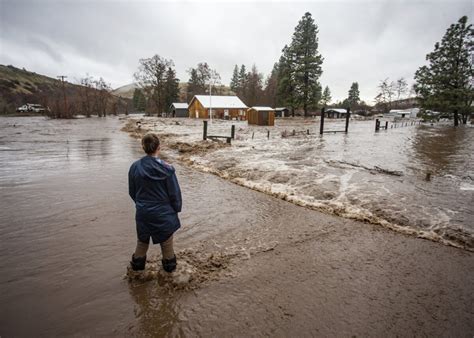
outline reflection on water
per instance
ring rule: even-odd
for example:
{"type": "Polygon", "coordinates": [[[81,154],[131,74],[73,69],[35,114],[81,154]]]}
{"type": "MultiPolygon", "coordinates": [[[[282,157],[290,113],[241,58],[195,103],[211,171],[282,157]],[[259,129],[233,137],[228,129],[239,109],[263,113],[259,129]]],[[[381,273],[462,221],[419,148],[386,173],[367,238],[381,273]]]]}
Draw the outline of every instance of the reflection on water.
{"type": "Polygon", "coordinates": [[[156,284],[152,285],[144,283],[143,284],[129,283],[129,291],[136,305],[134,310],[136,318],[137,324],[130,327],[128,329],[138,335],[157,336],[165,336],[171,332],[174,326],[179,320],[179,311],[176,307],[176,298],[174,294],[156,284]]]}

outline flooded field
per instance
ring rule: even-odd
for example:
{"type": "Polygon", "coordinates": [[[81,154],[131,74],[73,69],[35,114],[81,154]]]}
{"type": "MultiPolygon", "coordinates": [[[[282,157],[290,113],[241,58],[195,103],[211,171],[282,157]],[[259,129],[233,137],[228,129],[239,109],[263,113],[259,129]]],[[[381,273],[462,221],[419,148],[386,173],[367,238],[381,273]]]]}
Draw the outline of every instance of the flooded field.
{"type": "MultiPolygon", "coordinates": [[[[343,204],[360,197],[361,186],[355,184],[357,179],[402,195],[402,182],[416,182],[405,193],[425,187],[426,196],[437,195],[435,187],[450,186],[446,193],[456,197],[458,208],[445,227],[458,226],[470,231],[468,220],[471,183],[459,173],[464,166],[466,176],[473,166],[461,157],[457,165],[449,160],[433,170],[433,181],[424,183],[422,172],[416,174],[416,165],[435,168],[436,158],[429,157],[431,147],[420,146],[419,163],[407,165],[413,149],[392,156],[407,157],[406,162],[387,162],[373,155],[374,147],[367,144],[364,152],[371,160],[340,154],[338,149],[360,149],[351,139],[368,137],[355,124],[352,135],[327,135],[322,140],[311,134],[282,139],[276,130],[311,126],[302,120],[273,129],[268,142],[265,128],[247,128],[242,122],[237,129],[237,141],[230,146],[200,143],[200,123],[188,120],[149,120],[150,126],[163,134],[164,154],[175,165],[183,193],[182,227],[177,234],[178,273],[172,277],[163,275],[157,267],[160,249],[152,247],[145,276],[125,278],[126,268],[135,244],[134,209],[128,194],[127,175],[129,165],[143,154],[138,141],[120,130],[125,122],[114,117],[70,120],[31,118],[0,118],[0,253],[4,259],[0,269],[0,336],[115,336],[240,335],[245,327],[266,335],[319,332],[324,335],[348,333],[368,334],[439,333],[472,333],[472,253],[384,230],[378,225],[363,224],[306,209],[232,183],[220,176],[266,189],[274,189],[285,194],[294,190],[294,195],[309,202],[322,201],[319,190],[309,177],[314,176],[327,192],[328,200],[343,204]],[[210,175],[179,164],[177,157],[190,164],[219,175],[210,175]],[[403,172],[403,176],[395,176],[376,168],[403,172]],[[387,302],[399,304],[387,312],[387,302]],[[271,145],[271,141],[280,147],[281,155],[271,145]],[[323,153],[333,154],[331,158],[321,159],[323,153]],[[317,167],[323,171],[303,174],[317,167]],[[293,144],[304,152],[292,152],[293,144]],[[324,181],[322,172],[333,175],[324,181]]],[[[446,153],[460,154],[472,147],[472,128],[460,130],[455,144],[435,141],[447,133],[441,127],[419,127],[396,130],[416,142],[418,128],[446,153]]],[[[230,133],[230,123],[215,122],[209,130],[230,133]]],[[[429,207],[429,203],[405,195],[406,201],[416,201],[418,208],[429,207]]],[[[445,200],[440,210],[454,209],[452,201],[445,200]]],[[[384,148],[384,135],[372,135],[384,148]]],[[[441,197],[432,197],[431,204],[441,197]]]]}
{"type": "MultiPolygon", "coordinates": [[[[366,221],[402,232],[472,250],[474,246],[474,130],[470,125],[457,128],[444,124],[419,124],[409,120],[396,123],[390,121],[388,130],[374,131],[374,121],[351,121],[348,135],[341,133],[326,133],[322,138],[319,134],[319,121],[312,119],[277,119],[275,127],[248,126],[246,122],[214,121],[209,127],[209,135],[230,135],[231,124],[236,124],[236,138],[230,147],[223,144],[207,149],[212,142],[202,142],[202,121],[183,119],[166,119],[146,118],[141,120],[141,130],[153,130],[165,137],[165,143],[177,151],[175,155],[194,167],[204,171],[211,172],[241,185],[264,192],[305,207],[348,218],[366,221]]],[[[344,130],[344,120],[327,120],[325,130],[344,130]]]]}

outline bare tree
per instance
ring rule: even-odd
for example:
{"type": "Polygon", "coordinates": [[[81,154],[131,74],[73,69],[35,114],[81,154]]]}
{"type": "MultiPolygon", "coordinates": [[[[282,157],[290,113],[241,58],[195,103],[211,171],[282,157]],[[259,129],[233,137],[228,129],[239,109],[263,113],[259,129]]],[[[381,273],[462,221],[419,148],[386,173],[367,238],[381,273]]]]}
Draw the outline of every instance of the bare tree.
{"type": "Polygon", "coordinates": [[[111,88],[109,84],[105,82],[105,81],[102,77],[97,80],[94,80],[93,83],[95,88],[94,93],[94,107],[99,117],[105,117],[107,114],[107,110],[108,102],[110,97],[110,93],[111,88]]]}
{"type": "Polygon", "coordinates": [[[158,55],[154,55],[153,57],[139,60],[139,69],[134,75],[134,77],[147,96],[148,102],[147,113],[155,113],[160,114],[166,110],[166,98],[165,87],[167,76],[167,70],[174,67],[174,61],[163,58],[158,55]]]}
{"type": "Polygon", "coordinates": [[[398,79],[395,84],[395,91],[397,96],[397,100],[399,100],[405,97],[408,91],[408,84],[406,80],[402,77],[398,79]]]}
{"type": "Polygon", "coordinates": [[[87,75],[87,76],[81,79],[80,80],[80,85],[82,86],[79,91],[80,102],[80,106],[83,114],[87,117],[90,117],[92,113],[92,109],[93,105],[92,99],[94,95],[93,90],[94,81],[91,76],[87,75]]]}
{"type": "Polygon", "coordinates": [[[383,79],[380,83],[378,87],[379,91],[375,99],[377,103],[383,110],[386,114],[391,108],[393,99],[396,93],[395,87],[395,83],[389,81],[389,78],[383,79]]]}

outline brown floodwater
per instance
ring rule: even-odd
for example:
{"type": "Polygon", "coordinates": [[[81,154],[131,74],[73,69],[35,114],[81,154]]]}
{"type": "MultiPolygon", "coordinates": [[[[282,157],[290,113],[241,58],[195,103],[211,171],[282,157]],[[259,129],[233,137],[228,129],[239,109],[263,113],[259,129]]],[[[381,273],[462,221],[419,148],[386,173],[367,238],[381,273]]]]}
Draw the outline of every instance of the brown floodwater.
{"type": "MultiPolygon", "coordinates": [[[[142,155],[139,143],[120,130],[123,123],[114,117],[70,120],[50,120],[39,117],[27,118],[0,118],[0,231],[2,260],[0,275],[0,336],[32,335],[101,334],[122,333],[135,330],[146,332],[165,332],[175,321],[172,302],[161,292],[150,298],[146,297],[150,289],[140,284],[129,283],[123,279],[135,242],[134,207],[128,195],[127,176],[129,165],[142,155]],[[157,310],[160,314],[160,323],[155,322],[136,328],[134,323],[143,316],[156,315],[157,310]],[[155,309],[142,314],[141,307],[155,309]]],[[[237,225],[253,226],[277,212],[272,205],[272,199],[259,200],[237,192],[246,190],[214,176],[176,165],[182,190],[185,208],[181,216],[183,226],[176,241],[176,250],[191,249],[193,260],[206,250],[200,246],[204,241],[223,244],[232,242],[237,225]],[[258,204],[257,211],[252,207],[258,204]]],[[[158,249],[152,248],[152,255],[160,253],[158,249]]]]}
{"type": "MultiPolygon", "coordinates": [[[[366,221],[399,231],[464,248],[474,251],[474,125],[465,125],[454,128],[451,124],[443,123],[432,124],[415,121],[388,121],[389,129],[375,132],[373,120],[351,122],[348,134],[334,133],[319,134],[319,121],[315,119],[277,119],[274,127],[250,126],[245,122],[218,120],[211,124],[208,133],[216,135],[225,135],[229,133],[231,123],[236,125],[236,138],[232,143],[232,147],[222,147],[216,151],[202,153],[201,147],[208,144],[198,143],[202,133],[202,121],[191,119],[142,118],[142,128],[155,131],[162,135],[166,135],[168,143],[174,144],[188,163],[200,170],[210,172],[242,185],[277,197],[308,208],[353,219],[366,221]]],[[[327,130],[344,130],[344,121],[329,119],[326,124],[327,130]]]]}
{"type": "MultiPolygon", "coordinates": [[[[196,332],[212,333],[212,324],[217,329],[236,328],[236,322],[219,322],[219,304],[232,301],[221,309],[228,319],[247,306],[247,300],[266,296],[255,286],[272,282],[250,279],[251,287],[243,289],[239,284],[226,296],[225,288],[232,288],[234,271],[228,271],[229,260],[236,259],[243,261],[275,251],[284,240],[307,244],[313,228],[321,232],[317,237],[336,236],[336,221],[327,215],[322,221],[316,212],[304,209],[233,184],[213,175],[206,174],[175,164],[183,192],[184,208],[181,218],[183,226],[177,234],[176,247],[183,265],[194,269],[192,288],[217,278],[226,278],[230,281],[214,294],[212,290],[184,292],[163,285],[167,278],[158,276],[158,284],[124,279],[127,264],[135,244],[134,209],[127,190],[127,176],[129,165],[142,155],[139,143],[121,131],[122,121],[115,117],[68,120],[50,120],[39,117],[29,118],[0,118],[0,231],[2,263],[0,267],[0,336],[126,335],[192,335],[196,332]],[[235,298],[238,293],[244,294],[246,302],[235,298]]],[[[421,160],[434,167],[434,172],[454,176],[458,193],[450,193],[451,198],[460,198],[459,204],[470,213],[457,216],[467,228],[466,219],[472,216],[472,193],[467,176],[472,175],[472,130],[462,130],[437,143],[435,139],[445,132],[439,128],[426,131],[433,141],[431,145],[413,135],[413,150],[421,160]],[[459,190],[461,182],[466,182],[463,190],[459,190]]],[[[459,312],[451,311],[453,316],[460,319],[462,328],[468,327],[465,312],[470,299],[461,300],[466,293],[449,279],[450,286],[459,291],[459,312]]],[[[263,307],[249,310],[248,319],[256,327],[263,307]]],[[[351,229],[345,229],[339,248],[350,243],[351,229]]],[[[277,315],[264,324],[268,332],[278,320],[277,315]]],[[[395,271],[397,267],[391,266],[386,272],[382,260],[375,265],[386,273],[395,271]]],[[[159,250],[153,247],[150,256],[156,261],[159,250]]],[[[442,271],[436,271],[439,285],[443,285],[442,271]]],[[[434,185],[428,193],[433,194],[444,186],[434,185]]],[[[458,281],[464,287],[470,272],[458,281]]],[[[385,236],[379,240],[369,238],[384,247],[385,236]]],[[[266,300],[268,307],[273,296],[270,291],[266,300]]],[[[306,281],[315,278],[309,270],[306,281]]],[[[270,264],[267,268],[274,272],[279,271],[270,264]]],[[[471,255],[463,261],[472,263],[471,255]]],[[[235,329],[232,334],[246,334],[235,329]]],[[[284,281],[280,285],[284,290],[287,286],[284,281]]],[[[430,262],[428,254],[423,263],[430,262]]],[[[433,283],[427,278],[427,287],[433,283]]],[[[279,292],[280,298],[286,293],[279,292]]]]}

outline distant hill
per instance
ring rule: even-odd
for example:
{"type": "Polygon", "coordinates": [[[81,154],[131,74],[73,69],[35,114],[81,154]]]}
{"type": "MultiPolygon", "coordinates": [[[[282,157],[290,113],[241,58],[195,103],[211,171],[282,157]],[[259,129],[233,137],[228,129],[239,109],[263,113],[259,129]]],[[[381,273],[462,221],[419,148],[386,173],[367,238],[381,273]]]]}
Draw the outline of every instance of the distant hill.
{"type": "Polygon", "coordinates": [[[112,91],[112,94],[118,96],[125,98],[132,99],[135,89],[139,88],[139,85],[136,83],[132,83],[117,88],[112,91]]]}
{"type": "MultiPolygon", "coordinates": [[[[0,114],[14,113],[16,108],[27,103],[35,103],[53,109],[54,106],[58,106],[58,102],[63,102],[63,91],[62,82],[53,78],[23,69],[17,68],[11,65],[0,65],[0,114]]],[[[66,81],[64,87],[70,108],[74,110],[76,114],[81,114],[80,92],[86,87],[70,83],[66,81]]],[[[118,98],[109,94],[110,104],[112,106],[117,104],[118,98]]],[[[95,89],[90,88],[91,93],[96,92],[95,89]]],[[[129,102],[122,102],[122,106],[127,103],[129,102]]]]}

